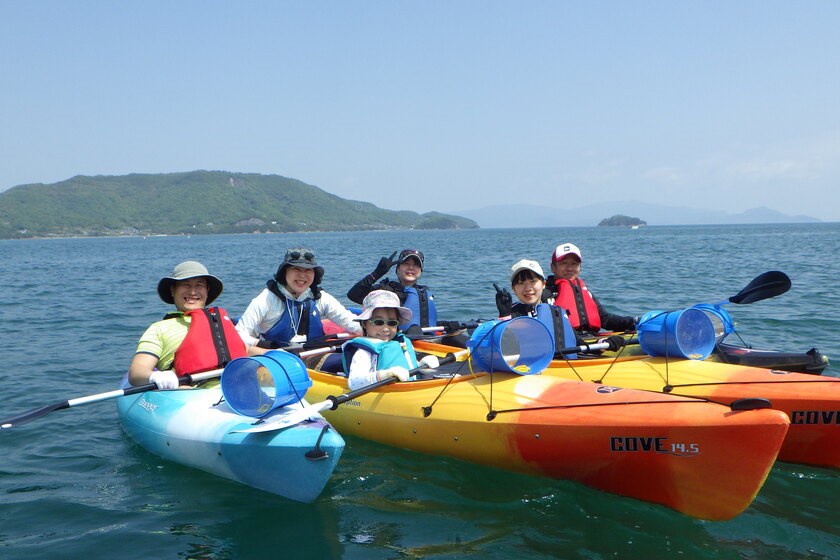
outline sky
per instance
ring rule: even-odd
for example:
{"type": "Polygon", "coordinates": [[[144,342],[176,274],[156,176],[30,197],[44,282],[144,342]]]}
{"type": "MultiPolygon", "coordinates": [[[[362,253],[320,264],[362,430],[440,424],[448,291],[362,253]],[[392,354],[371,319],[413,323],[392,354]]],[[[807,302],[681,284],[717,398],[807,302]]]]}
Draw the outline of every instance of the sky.
{"type": "Polygon", "coordinates": [[[0,191],[19,184],[57,182],[78,175],[179,172],[200,169],[283,175],[314,185],[343,198],[369,201],[383,208],[451,212],[512,203],[574,208],[605,201],[634,201],[736,213],[763,206],[789,214],[840,222],[840,1],[497,1],[493,0],[359,1],[88,1],[0,0],[0,191]]]}

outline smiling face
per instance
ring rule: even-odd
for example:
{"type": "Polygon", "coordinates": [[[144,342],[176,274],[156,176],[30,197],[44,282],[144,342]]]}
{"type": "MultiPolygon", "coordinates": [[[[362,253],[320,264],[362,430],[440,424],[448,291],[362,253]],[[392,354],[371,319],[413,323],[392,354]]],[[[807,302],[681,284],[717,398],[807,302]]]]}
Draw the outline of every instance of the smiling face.
{"type": "Polygon", "coordinates": [[[415,257],[409,257],[395,269],[401,284],[404,286],[413,286],[418,281],[422,274],[422,268],[419,260],[415,257]]]}
{"type": "Polygon", "coordinates": [[[576,255],[570,254],[561,260],[556,262],[552,262],[551,269],[556,278],[562,278],[572,280],[576,279],[579,276],[581,268],[581,261],[576,255]]]}
{"type": "Polygon", "coordinates": [[[198,277],[175,282],[171,289],[172,298],[178,310],[184,312],[204,308],[208,295],[208,287],[207,280],[202,277],[198,277]]]}
{"type": "Polygon", "coordinates": [[[310,268],[305,268],[294,266],[288,266],[285,271],[285,284],[288,290],[293,296],[298,297],[307,289],[312,285],[315,275],[315,271],[310,268]]]}
{"type": "Polygon", "coordinates": [[[530,271],[525,270],[517,274],[512,284],[512,288],[516,296],[522,303],[526,304],[535,305],[539,303],[545,286],[544,280],[537,275],[530,271]]]}
{"type": "Polygon", "coordinates": [[[392,340],[397,334],[399,318],[399,314],[397,310],[393,308],[375,308],[369,320],[363,321],[363,328],[365,336],[385,341],[392,340]],[[383,324],[375,325],[376,321],[383,324]],[[387,324],[390,320],[391,325],[387,324]]]}

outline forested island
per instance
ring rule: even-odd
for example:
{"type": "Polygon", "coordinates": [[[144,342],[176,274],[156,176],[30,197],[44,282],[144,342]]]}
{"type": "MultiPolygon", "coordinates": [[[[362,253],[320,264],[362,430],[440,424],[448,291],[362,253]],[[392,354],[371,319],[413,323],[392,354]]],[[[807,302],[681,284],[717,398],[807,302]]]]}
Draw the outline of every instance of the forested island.
{"type": "Polygon", "coordinates": [[[618,227],[630,227],[648,225],[645,221],[635,217],[631,217],[624,215],[613,215],[612,217],[601,220],[598,224],[598,226],[618,227]]]}
{"type": "Polygon", "coordinates": [[[475,221],[463,217],[434,212],[392,211],[379,208],[371,203],[344,199],[298,180],[281,176],[215,171],[193,171],[182,173],[154,174],[133,174],[121,176],[77,176],[59,183],[19,185],[0,193],[0,238],[131,235],[246,233],[268,233],[402,229],[478,229],[475,221]]]}

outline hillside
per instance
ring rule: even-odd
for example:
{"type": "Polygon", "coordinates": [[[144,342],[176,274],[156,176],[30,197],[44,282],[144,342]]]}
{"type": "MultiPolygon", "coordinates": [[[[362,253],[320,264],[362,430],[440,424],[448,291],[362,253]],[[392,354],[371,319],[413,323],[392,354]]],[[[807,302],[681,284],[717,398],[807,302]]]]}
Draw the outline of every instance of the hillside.
{"type": "Polygon", "coordinates": [[[474,221],[462,217],[432,212],[423,215],[410,211],[393,211],[381,209],[370,203],[343,199],[314,186],[283,176],[207,171],[165,174],[134,174],[122,176],[77,176],[59,183],[21,185],[0,193],[0,238],[165,234],[187,234],[364,230],[387,229],[465,229],[478,227],[474,221]]]}

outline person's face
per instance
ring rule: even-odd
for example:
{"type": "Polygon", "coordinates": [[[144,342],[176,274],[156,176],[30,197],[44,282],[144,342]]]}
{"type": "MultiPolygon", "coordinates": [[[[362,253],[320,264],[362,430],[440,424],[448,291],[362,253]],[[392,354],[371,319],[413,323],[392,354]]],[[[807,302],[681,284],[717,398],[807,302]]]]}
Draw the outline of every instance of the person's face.
{"type": "Polygon", "coordinates": [[[292,266],[286,267],[285,280],[286,287],[296,298],[308,288],[312,285],[315,275],[314,269],[292,266]]]}
{"type": "Polygon", "coordinates": [[[364,321],[365,336],[385,341],[393,340],[398,330],[399,315],[397,310],[392,308],[375,308],[369,320],[364,321]],[[377,326],[377,322],[382,324],[377,326]]]}
{"type": "Polygon", "coordinates": [[[579,276],[581,268],[581,262],[576,255],[569,255],[559,261],[551,263],[551,269],[556,278],[562,278],[570,280],[576,279],[579,276]]]}
{"type": "Polygon", "coordinates": [[[171,288],[171,293],[177,309],[183,312],[204,308],[208,295],[208,288],[207,281],[204,277],[200,277],[177,281],[171,288]]]}
{"type": "Polygon", "coordinates": [[[412,286],[420,279],[422,272],[422,268],[418,259],[414,257],[410,257],[399,265],[396,270],[401,283],[405,286],[412,286]]]}
{"type": "Polygon", "coordinates": [[[523,274],[512,287],[515,295],[522,303],[526,304],[535,305],[539,303],[545,286],[545,282],[541,278],[534,274],[523,274]]]}

